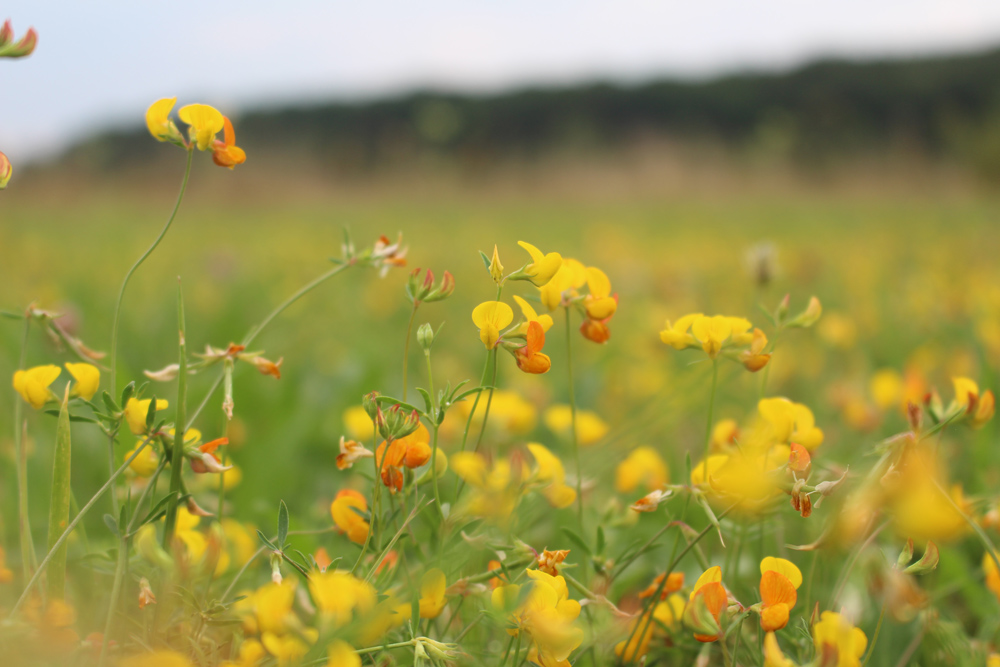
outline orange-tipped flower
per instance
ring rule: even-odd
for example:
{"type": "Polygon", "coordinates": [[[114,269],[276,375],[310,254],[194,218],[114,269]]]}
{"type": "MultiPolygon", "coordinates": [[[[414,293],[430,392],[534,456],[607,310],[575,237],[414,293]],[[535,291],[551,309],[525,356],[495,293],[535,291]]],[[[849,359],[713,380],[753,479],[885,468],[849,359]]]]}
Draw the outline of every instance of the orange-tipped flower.
{"type": "Polygon", "coordinates": [[[722,611],[728,601],[728,595],[721,581],[722,575],[720,566],[714,566],[705,571],[696,582],[684,612],[684,619],[686,624],[695,630],[694,637],[697,641],[705,643],[717,641],[721,636],[720,620],[722,611]]]}
{"type": "Polygon", "coordinates": [[[235,145],[235,132],[231,122],[228,117],[223,116],[224,141],[215,140],[213,146],[213,160],[216,165],[228,168],[232,170],[236,165],[245,163],[246,157],[245,151],[235,145]]]}
{"type": "Polygon", "coordinates": [[[791,562],[782,558],[766,557],[761,561],[760,568],[762,575],[760,583],[761,603],[759,611],[761,618],[761,628],[767,632],[779,630],[787,626],[790,611],[797,601],[797,589],[802,583],[801,571],[791,562]]]}
{"type": "Polygon", "coordinates": [[[369,530],[369,524],[355,509],[365,513],[368,509],[366,498],[360,493],[349,488],[339,491],[330,508],[332,518],[339,530],[347,535],[349,539],[358,544],[364,544],[369,530]]]}
{"type": "Polygon", "coordinates": [[[540,322],[534,321],[529,323],[526,336],[526,345],[515,350],[514,354],[519,368],[526,373],[541,374],[548,372],[551,367],[551,360],[548,355],[541,352],[545,342],[545,334],[540,322]]]}

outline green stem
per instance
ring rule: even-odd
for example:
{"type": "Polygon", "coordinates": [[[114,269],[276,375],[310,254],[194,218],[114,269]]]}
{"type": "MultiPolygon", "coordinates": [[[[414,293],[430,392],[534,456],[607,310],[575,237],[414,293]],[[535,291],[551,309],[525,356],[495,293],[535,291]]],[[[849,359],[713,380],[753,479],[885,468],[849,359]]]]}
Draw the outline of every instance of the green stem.
{"type": "Polygon", "coordinates": [[[478,452],[485,432],[491,407],[492,399],[496,385],[498,366],[497,352],[499,348],[495,347],[492,354],[493,372],[483,419],[474,450],[474,452],[478,452]]]}
{"type": "Polygon", "coordinates": [[[874,631],[872,640],[868,648],[868,651],[862,662],[861,667],[866,667],[873,654],[876,643],[877,643],[885,615],[888,601],[886,598],[883,603],[877,623],[876,627],[874,631]]]}
{"type": "Polygon", "coordinates": [[[299,299],[330,278],[348,268],[354,265],[352,261],[337,266],[322,274],[296,292],[277,307],[257,326],[250,331],[241,343],[245,346],[249,346],[266,326],[274,319],[299,299]]]}
{"type": "Polygon", "coordinates": [[[111,476],[108,480],[83,507],[52,546],[27,583],[20,597],[11,610],[9,616],[13,618],[26,600],[30,591],[38,581],[55,554],[57,549],[62,545],[87,513],[113,484],[116,479],[126,470],[134,459],[139,456],[147,445],[150,440],[147,436],[125,462],[111,476]]]}
{"type": "Polygon", "coordinates": [[[352,576],[362,562],[367,552],[374,534],[381,528],[381,517],[379,513],[381,483],[381,470],[385,457],[388,453],[389,445],[385,445],[381,462],[378,458],[378,428],[377,421],[373,417],[373,443],[374,483],[371,518],[367,535],[361,551],[351,571],[352,576]]]}
{"type": "Polygon", "coordinates": [[[714,415],[714,407],[717,389],[718,371],[718,366],[717,359],[712,359],[712,378],[707,417],[705,441],[704,445],[703,472],[703,478],[707,483],[708,477],[708,460],[710,453],[712,431],[714,415]]]}
{"type": "MultiPolygon", "coordinates": [[[[14,430],[16,465],[18,489],[18,525],[21,550],[23,574],[24,581],[28,581],[37,561],[30,522],[27,468],[27,454],[23,436],[26,428],[23,412],[24,402],[20,396],[16,396],[14,410],[14,430]]],[[[25,314],[25,321],[22,338],[19,365],[19,370],[24,370],[26,362],[26,349],[31,320],[30,305],[25,314]]]]}
{"type": "Polygon", "coordinates": [[[405,403],[407,399],[408,381],[408,372],[409,350],[412,333],[412,327],[419,305],[419,301],[414,300],[413,307],[408,323],[404,348],[403,373],[402,377],[403,385],[402,399],[405,403]]]}
{"type": "MultiPolygon", "coordinates": [[[[191,170],[193,154],[193,147],[189,147],[187,153],[187,159],[180,189],[175,205],[162,230],[150,246],[139,258],[128,271],[122,283],[116,304],[113,317],[110,358],[110,381],[109,385],[112,396],[116,395],[117,390],[116,383],[118,334],[121,310],[125,292],[131,278],[136,271],[157,247],[165,236],[177,215],[186,190],[191,170]]],[[[109,434],[109,472],[114,472],[114,436],[109,434]]],[[[115,516],[118,516],[118,500],[116,495],[112,493],[112,504],[115,516]]]]}
{"type": "Polygon", "coordinates": [[[570,322],[570,309],[566,306],[565,311],[568,389],[568,393],[571,411],[571,432],[574,457],[577,476],[576,483],[578,514],[578,520],[581,533],[584,533],[582,490],[582,471],[580,458],[577,425],[577,412],[572,363],[572,334],[570,322]]]}
{"type": "Polygon", "coordinates": [[[186,403],[187,367],[184,310],[182,287],[178,284],[178,356],[179,360],[177,405],[175,414],[174,435],[171,450],[171,472],[169,493],[174,494],[168,504],[167,508],[162,542],[164,549],[170,550],[173,542],[181,488],[184,453],[184,443],[187,426],[186,403]]]}

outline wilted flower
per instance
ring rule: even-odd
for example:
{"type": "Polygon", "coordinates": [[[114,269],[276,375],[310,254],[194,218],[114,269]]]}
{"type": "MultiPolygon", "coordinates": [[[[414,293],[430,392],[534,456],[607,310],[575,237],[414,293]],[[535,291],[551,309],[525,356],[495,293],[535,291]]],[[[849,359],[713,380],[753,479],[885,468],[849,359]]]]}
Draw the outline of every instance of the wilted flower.
{"type": "Polygon", "coordinates": [[[351,468],[356,460],[372,457],[373,453],[361,444],[353,440],[346,440],[342,435],[339,444],[339,453],[336,458],[336,465],[339,470],[343,470],[351,468]]]}

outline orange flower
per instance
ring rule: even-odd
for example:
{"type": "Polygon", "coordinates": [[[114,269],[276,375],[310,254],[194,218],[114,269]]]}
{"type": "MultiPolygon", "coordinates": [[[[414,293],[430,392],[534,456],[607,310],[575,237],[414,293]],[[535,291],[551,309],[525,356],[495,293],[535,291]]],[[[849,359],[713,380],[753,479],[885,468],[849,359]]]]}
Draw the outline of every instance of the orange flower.
{"type": "Polygon", "coordinates": [[[542,554],[537,557],[537,569],[553,576],[558,576],[557,566],[564,561],[570,552],[570,550],[560,550],[552,551],[545,549],[542,554]]]}
{"type": "Polygon", "coordinates": [[[760,566],[762,575],[759,587],[762,601],[759,610],[761,618],[761,628],[766,632],[772,632],[784,628],[788,623],[790,611],[797,601],[797,589],[802,583],[801,571],[791,562],[781,558],[767,557],[762,560],[760,566]]]}
{"type": "Polygon", "coordinates": [[[666,575],[667,579],[659,599],[665,600],[669,595],[678,591],[683,587],[684,579],[684,573],[674,572],[668,575],[662,574],[658,575],[650,585],[638,595],[642,599],[652,597],[660,586],[666,575]]]}
{"type": "Polygon", "coordinates": [[[537,374],[543,374],[549,371],[551,364],[549,356],[541,352],[545,342],[545,333],[540,323],[536,321],[531,321],[528,326],[526,337],[527,341],[525,345],[515,350],[514,354],[519,368],[526,373],[537,374]]]}
{"type": "Polygon", "coordinates": [[[393,493],[402,489],[403,483],[402,467],[414,469],[422,466],[428,462],[431,457],[432,451],[429,444],[431,436],[426,428],[421,422],[412,433],[404,437],[388,442],[383,442],[376,450],[376,460],[381,466],[381,475],[384,485],[390,488],[393,493]]]}
{"type": "Polygon", "coordinates": [[[337,495],[330,508],[332,518],[339,530],[347,535],[350,540],[358,544],[363,544],[368,536],[369,524],[356,510],[367,512],[367,502],[364,496],[357,491],[349,489],[342,489],[337,495]]]}
{"type": "Polygon", "coordinates": [[[235,132],[231,122],[228,117],[223,116],[224,126],[224,141],[215,140],[213,144],[213,160],[216,165],[228,168],[232,170],[236,165],[244,163],[246,159],[246,155],[243,150],[235,145],[235,132]]]}
{"type": "Polygon", "coordinates": [[[705,571],[698,579],[690,596],[688,605],[685,610],[685,621],[696,629],[694,637],[697,641],[705,643],[717,641],[721,636],[720,620],[722,611],[726,605],[729,596],[721,582],[722,575],[720,566],[714,566],[705,571]],[[711,618],[702,618],[699,613],[700,609],[706,611],[711,618]],[[711,634],[698,630],[706,630],[710,627],[716,631],[711,634]]]}

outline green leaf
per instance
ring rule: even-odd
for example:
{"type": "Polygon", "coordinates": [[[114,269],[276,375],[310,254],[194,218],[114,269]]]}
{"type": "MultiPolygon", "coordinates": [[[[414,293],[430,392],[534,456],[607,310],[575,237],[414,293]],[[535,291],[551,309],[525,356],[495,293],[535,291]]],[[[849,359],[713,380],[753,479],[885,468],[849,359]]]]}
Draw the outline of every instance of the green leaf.
{"type": "Polygon", "coordinates": [[[171,492],[162,498],[147,514],[139,523],[139,527],[156,520],[158,520],[159,516],[165,513],[167,505],[178,492],[171,492]]]}
{"type": "Polygon", "coordinates": [[[597,531],[597,540],[596,551],[598,555],[603,554],[605,547],[605,535],[604,531],[603,526],[598,526],[597,531]]]}
{"type": "MultiPolygon", "coordinates": [[[[68,418],[70,422],[77,422],[98,423],[97,420],[89,417],[74,415],[69,415],[68,418]]],[[[50,415],[59,417],[61,415],[61,411],[56,409],[46,409],[43,413],[50,415]]]]}
{"type": "Polygon", "coordinates": [[[575,544],[589,556],[593,556],[593,552],[583,539],[575,532],[567,528],[563,528],[563,533],[575,544]]]}
{"type": "MultiPolygon", "coordinates": [[[[155,393],[150,402],[146,415],[145,421],[147,430],[151,430],[155,423],[157,400],[155,393]]],[[[180,438],[181,446],[183,446],[183,433],[180,438]]],[[[177,439],[175,436],[175,442],[177,439]]]]}
{"type": "Polygon", "coordinates": [[[102,391],[102,398],[104,405],[108,408],[108,412],[112,414],[116,413],[121,411],[121,407],[116,404],[111,396],[107,391],[102,391]]]}
{"type": "Polygon", "coordinates": [[[289,517],[287,507],[282,499],[279,505],[279,511],[277,531],[277,543],[283,548],[287,537],[289,523],[289,517]]]}
{"type": "Polygon", "coordinates": [[[258,528],[257,533],[260,540],[273,551],[280,551],[258,528]]]}
{"type": "MultiPolygon", "coordinates": [[[[71,500],[71,438],[70,417],[68,407],[68,387],[59,412],[56,433],[56,440],[53,461],[52,490],[49,517],[48,542],[50,548],[62,535],[68,526],[71,500]]],[[[65,598],[65,577],[68,543],[67,539],[52,556],[47,570],[48,592],[50,598],[61,599],[65,598]]]]}
{"type": "Polygon", "coordinates": [[[484,263],[484,266],[488,271],[492,262],[491,258],[482,251],[480,249],[479,253],[484,263]]]}
{"type": "Polygon", "coordinates": [[[123,389],[121,397],[121,402],[120,404],[122,407],[127,406],[129,399],[135,395],[136,386],[134,381],[132,381],[123,389]]]}
{"type": "Polygon", "coordinates": [[[120,533],[117,522],[112,514],[106,513],[103,517],[104,522],[109,529],[115,536],[115,537],[120,539],[120,533]]]}
{"type": "Polygon", "coordinates": [[[433,403],[430,395],[428,391],[421,387],[417,387],[417,390],[421,395],[425,403],[425,412],[428,414],[432,413],[433,409],[433,403]]]}

